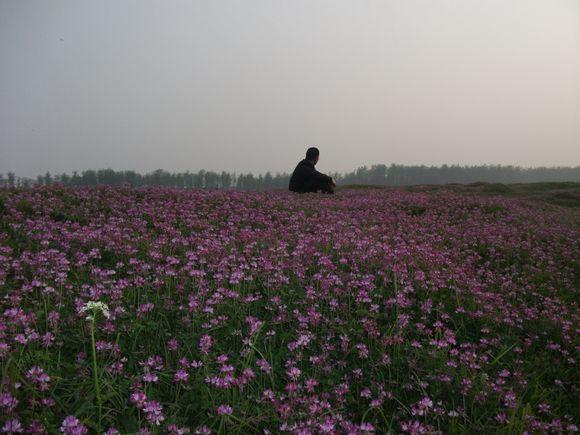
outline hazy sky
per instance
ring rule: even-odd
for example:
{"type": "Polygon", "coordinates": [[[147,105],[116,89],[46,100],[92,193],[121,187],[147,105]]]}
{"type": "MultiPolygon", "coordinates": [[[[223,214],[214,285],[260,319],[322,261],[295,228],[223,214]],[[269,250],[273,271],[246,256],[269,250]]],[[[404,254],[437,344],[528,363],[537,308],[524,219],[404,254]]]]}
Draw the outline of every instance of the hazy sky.
{"type": "Polygon", "coordinates": [[[64,1],[0,0],[0,172],[13,171],[22,176],[106,167],[147,171],[159,168],[177,170],[291,171],[309,144],[321,148],[320,171],[343,171],[374,163],[467,164],[497,163],[529,166],[580,165],[580,0],[255,0],[221,1],[134,0],[64,1]]]}

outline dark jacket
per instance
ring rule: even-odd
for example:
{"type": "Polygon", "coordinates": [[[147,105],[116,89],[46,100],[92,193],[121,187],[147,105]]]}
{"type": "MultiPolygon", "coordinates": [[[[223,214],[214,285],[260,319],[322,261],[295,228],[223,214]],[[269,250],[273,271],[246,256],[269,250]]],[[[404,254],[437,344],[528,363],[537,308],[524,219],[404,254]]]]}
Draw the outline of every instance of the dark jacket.
{"type": "Polygon", "coordinates": [[[313,163],[311,161],[304,159],[298,163],[290,179],[289,186],[290,191],[302,193],[307,192],[316,192],[322,185],[331,183],[333,179],[329,176],[321,173],[316,170],[313,163]]]}

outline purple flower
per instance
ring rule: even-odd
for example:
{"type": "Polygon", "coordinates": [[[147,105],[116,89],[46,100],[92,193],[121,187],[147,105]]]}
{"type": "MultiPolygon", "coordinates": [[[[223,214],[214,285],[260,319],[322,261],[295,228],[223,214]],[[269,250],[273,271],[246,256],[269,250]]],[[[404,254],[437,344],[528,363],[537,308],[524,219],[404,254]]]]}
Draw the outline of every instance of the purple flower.
{"type": "Polygon", "coordinates": [[[256,363],[262,372],[269,373],[271,372],[271,367],[269,363],[266,360],[262,359],[258,359],[256,362],[256,363]]]}
{"type": "Polygon", "coordinates": [[[503,413],[498,413],[494,418],[497,422],[502,424],[506,424],[509,422],[507,414],[502,412],[503,413]]]}
{"type": "Polygon", "coordinates": [[[175,424],[171,424],[167,426],[167,429],[170,435],[185,435],[190,433],[190,431],[188,428],[184,428],[180,427],[175,424]]]}
{"type": "Polygon", "coordinates": [[[41,367],[37,366],[33,366],[32,368],[28,370],[27,374],[27,378],[32,382],[39,386],[39,390],[43,391],[47,390],[49,386],[48,385],[51,379],[49,375],[45,373],[41,367]]]}
{"type": "Polygon", "coordinates": [[[7,413],[12,413],[18,404],[20,402],[8,392],[0,394],[0,407],[5,409],[6,414],[7,413]]]}
{"type": "Polygon", "coordinates": [[[144,392],[140,391],[134,391],[136,392],[132,393],[130,399],[131,403],[135,404],[138,409],[142,409],[147,401],[147,397],[144,392]]]}
{"type": "Polygon", "coordinates": [[[173,351],[177,350],[179,347],[179,343],[177,339],[173,338],[167,342],[167,346],[168,350],[173,351]]]}
{"type": "Polygon", "coordinates": [[[40,435],[47,433],[43,425],[39,422],[35,420],[33,420],[29,425],[27,429],[27,433],[31,434],[40,435]]]}
{"type": "Polygon", "coordinates": [[[417,420],[412,421],[405,421],[400,424],[402,431],[408,433],[413,434],[420,434],[427,433],[431,431],[431,426],[425,425],[421,422],[417,420]]]}
{"type": "Polygon", "coordinates": [[[226,405],[222,404],[217,409],[217,414],[220,415],[230,415],[233,413],[233,409],[230,405],[226,405]]]}
{"type": "Polygon", "coordinates": [[[213,344],[213,340],[211,336],[206,334],[201,337],[199,342],[199,346],[202,353],[202,354],[207,355],[209,354],[209,350],[210,350],[213,344]]]}
{"type": "Polygon", "coordinates": [[[60,430],[63,434],[70,435],[82,435],[87,433],[88,431],[87,427],[81,424],[81,423],[76,417],[72,416],[67,416],[63,421],[60,430]]]}
{"type": "Polygon", "coordinates": [[[159,379],[157,374],[155,372],[151,372],[149,368],[145,368],[145,373],[143,376],[143,380],[148,383],[157,383],[159,379]]]}
{"type": "Polygon", "coordinates": [[[424,416],[428,414],[430,409],[433,407],[433,403],[431,399],[430,398],[426,396],[420,401],[415,405],[412,408],[412,414],[415,415],[424,416]]]}
{"type": "Polygon", "coordinates": [[[174,377],[174,381],[177,383],[187,383],[189,379],[189,375],[185,370],[181,369],[180,369],[175,373],[174,377]]]}
{"type": "Polygon", "coordinates": [[[288,372],[286,372],[289,378],[293,380],[297,380],[300,376],[301,375],[301,371],[299,368],[295,367],[291,367],[291,368],[286,371],[288,372]]]}
{"type": "Polygon", "coordinates": [[[147,401],[144,406],[143,409],[146,414],[146,417],[149,422],[159,426],[164,419],[162,412],[162,407],[160,403],[156,401],[147,401]]]}
{"type": "Polygon", "coordinates": [[[362,423],[359,427],[359,429],[363,432],[373,433],[375,431],[375,427],[370,423],[366,422],[368,423],[362,423]]]}
{"type": "Polygon", "coordinates": [[[11,419],[6,421],[2,428],[2,432],[10,434],[21,433],[23,432],[23,428],[19,420],[15,419],[11,419]]]}

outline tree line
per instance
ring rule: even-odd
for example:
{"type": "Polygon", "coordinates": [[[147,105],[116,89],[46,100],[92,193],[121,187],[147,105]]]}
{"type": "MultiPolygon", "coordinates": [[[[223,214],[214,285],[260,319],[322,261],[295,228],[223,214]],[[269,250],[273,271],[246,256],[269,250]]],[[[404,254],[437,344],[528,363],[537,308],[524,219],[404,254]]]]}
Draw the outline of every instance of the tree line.
{"type": "MultiPolygon", "coordinates": [[[[467,184],[477,182],[504,183],[557,182],[569,181],[580,182],[580,167],[546,167],[524,168],[516,166],[488,165],[469,166],[449,165],[435,166],[415,165],[379,164],[368,167],[363,166],[351,172],[330,174],[341,185],[385,185],[396,186],[426,184],[441,184],[456,183],[467,184]]],[[[60,184],[71,186],[111,185],[115,186],[127,184],[135,186],[161,186],[191,189],[222,189],[255,190],[286,189],[289,183],[290,173],[241,174],[201,170],[197,172],[170,172],[160,169],[143,174],[131,170],[117,171],[110,169],[98,169],[72,173],[52,174],[48,172],[33,179],[18,177],[13,173],[0,174],[0,186],[16,187],[23,186],[60,184]]]]}

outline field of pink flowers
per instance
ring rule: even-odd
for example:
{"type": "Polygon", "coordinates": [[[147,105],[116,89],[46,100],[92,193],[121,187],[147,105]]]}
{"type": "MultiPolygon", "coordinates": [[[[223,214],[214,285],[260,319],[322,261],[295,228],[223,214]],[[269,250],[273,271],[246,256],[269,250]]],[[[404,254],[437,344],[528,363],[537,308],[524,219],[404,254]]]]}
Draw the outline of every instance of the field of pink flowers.
{"type": "Polygon", "coordinates": [[[580,211],[499,197],[464,196],[448,192],[414,193],[385,189],[340,191],[336,196],[296,195],[286,192],[189,191],[159,188],[50,188],[0,190],[0,430],[9,433],[302,433],[513,433],[576,432],[580,417],[577,357],[579,347],[580,211]]]}

